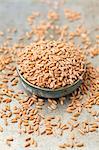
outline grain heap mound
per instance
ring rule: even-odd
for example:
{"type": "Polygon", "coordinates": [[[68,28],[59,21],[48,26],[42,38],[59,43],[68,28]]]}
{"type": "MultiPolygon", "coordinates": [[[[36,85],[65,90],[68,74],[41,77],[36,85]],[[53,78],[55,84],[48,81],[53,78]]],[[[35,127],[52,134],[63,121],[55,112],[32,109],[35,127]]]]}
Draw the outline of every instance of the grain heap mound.
{"type": "Polygon", "coordinates": [[[85,58],[83,53],[81,52],[80,48],[75,47],[72,43],[68,43],[68,44],[62,41],[54,41],[46,40],[44,41],[40,41],[32,43],[29,46],[25,47],[25,49],[19,53],[18,63],[20,72],[26,80],[33,84],[34,85],[36,85],[40,87],[50,88],[54,89],[62,87],[73,84],[76,81],[81,78],[81,76],[84,71],[85,58]]]}

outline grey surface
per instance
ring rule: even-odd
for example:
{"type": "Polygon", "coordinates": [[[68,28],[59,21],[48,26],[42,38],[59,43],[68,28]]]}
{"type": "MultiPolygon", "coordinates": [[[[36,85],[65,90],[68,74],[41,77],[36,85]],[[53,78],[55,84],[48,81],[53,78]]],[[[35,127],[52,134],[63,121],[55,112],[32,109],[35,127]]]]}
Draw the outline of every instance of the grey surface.
{"type": "MultiPolygon", "coordinates": [[[[15,27],[19,30],[17,34],[14,38],[13,42],[16,42],[18,38],[17,35],[21,35],[25,32],[28,31],[29,27],[26,22],[26,17],[31,14],[32,11],[39,11],[45,16],[42,18],[46,17],[46,13],[50,7],[45,4],[39,3],[37,2],[39,1],[29,0],[0,0],[0,30],[4,31],[5,35],[6,33],[7,28],[9,28],[15,27]]],[[[77,10],[82,13],[83,16],[81,20],[74,23],[70,23],[70,30],[73,30],[77,24],[79,25],[80,23],[83,24],[89,29],[91,39],[94,43],[95,39],[95,35],[98,35],[97,31],[95,31],[96,27],[98,27],[99,23],[99,1],[97,0],[66,0],[66,2],[64,6],[64,8],[67,7],[77,10]]],[[[23,142],[27,136],[28,135],[20,135],[17,133],[18,129],[17,130],[17,125],[9,124],[9,126],[5,128],[3,133],[0,133],[0,150],[24,150],[24,142],[23,142]],[[14,142],[13,142],[11,147],[9,147],[5,144],[5,140],[8,135],[13,135],[14,139],[14,142]]],[[[58,136],[52,136],[54,135],[48,136],[42,136],[32,135],[36,140],[38,144],[37,148],[32,147],[26,149],[31,150],[58,150],[58,144],[64,142],[70,133],[68,131],[62,136],[64,137],[58,136]]],[[[78,138],[79,139],[85,143],[85,146],[82,150],[99,150],[99,131],[91,133],[86,134],[86,136],[82,136],[77,132],[79,131],[74,130],[74,131],[78,138]]],[[[68,120],[69,120],[71,115],[67,113],[66,112],[65,110],[67,106],[70,102],[67,97],[67,99],[65,105],[63,106],[58,105],[58,108],[54,111],[52,112],[46,108],[47,102],[42,111],[47,115],[52,115],[57,116],[55,115],[61,116],[62,119],[64,123],[68,120]]],[[[80,117],[79,116],[79,121],[85,120],[86,119],[90,121],[92,120],[91,115],[84,110],[83,111],[80,117]]],[[[95,66],[98,66],[98,63],[99,57],[95,57],[97,58],[91,59],[91,60],[95,66]]],[[[13,100],[12,104],[11,102],[11,107],[18,103],[17,101],[13,100]]],[[[62,17],[60,24],[62,24],[65,22],[67,23],[65,19],[63,18],[62,17]]],[[[63,7],[62,9],[60,6],[59,10],[60,14],[63,12],[63,7]]],[[[0,124],[4,125],[3,124],[3,122],[0,118],[0,124]]],[[[0,43],[1,42],[5,39],[4,38],[0,39],[0,43]]],[[[4,104],[0,104],[0,108],[2,108],[4,104]]],[[[21,87],[16,87],[16,89],[20,88],[21,87]]],[[[77,148],[80,150],[82,149],[81,148],[77,148]]],[[[70,150],[69,147],[68,150],[70,150]]],[[[76,147],[75,150],[77,150],[76,147]]]]}

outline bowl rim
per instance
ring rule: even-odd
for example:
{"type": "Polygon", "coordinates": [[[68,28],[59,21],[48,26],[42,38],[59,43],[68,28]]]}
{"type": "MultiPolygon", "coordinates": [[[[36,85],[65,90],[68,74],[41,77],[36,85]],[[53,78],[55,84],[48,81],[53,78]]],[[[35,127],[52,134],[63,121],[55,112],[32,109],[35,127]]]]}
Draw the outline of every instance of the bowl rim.
{"type": "MultiPolygon", "coordinates": [[[[34,88],[45,91],[54,92],[55,92],[67,89],[75,85],[80,81],[82,81],[82,79],[80,79],[76,80],[73,84],[62,87],[55,89],[45,88],[34,85],[25,79],[21,74],[18,68],[18,65],[16,68],[18,74],[22,81],[23,81],[32,88],[34,88]]],[[[86,63],[84,66],[85,71],[82,73],[81,77],[83,78],[84,75],[86,71],[86,63]]]]}

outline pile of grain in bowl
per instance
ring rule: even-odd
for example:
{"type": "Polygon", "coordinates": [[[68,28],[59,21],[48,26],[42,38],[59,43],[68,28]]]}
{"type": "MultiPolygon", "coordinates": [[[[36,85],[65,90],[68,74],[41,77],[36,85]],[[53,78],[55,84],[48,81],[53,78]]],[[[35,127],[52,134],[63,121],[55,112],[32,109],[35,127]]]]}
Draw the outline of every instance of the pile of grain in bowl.
{"type": "Polygon", "coordinates": [[[75,45],[71,43],[67,43],[63,41],[57,41],[43,40],[41,41],[40,41],[32,43],[31,44],[24,48],[24,50],[19,53],[18,58],[18,64],[21,75],[28,81],[34,85],[36,85],[40,87],[55,89],[69,85],[73,84],[76,81],[81,78],[83,73],[85,70],[85,57],[79,47],[75,47],[75,45]]]}

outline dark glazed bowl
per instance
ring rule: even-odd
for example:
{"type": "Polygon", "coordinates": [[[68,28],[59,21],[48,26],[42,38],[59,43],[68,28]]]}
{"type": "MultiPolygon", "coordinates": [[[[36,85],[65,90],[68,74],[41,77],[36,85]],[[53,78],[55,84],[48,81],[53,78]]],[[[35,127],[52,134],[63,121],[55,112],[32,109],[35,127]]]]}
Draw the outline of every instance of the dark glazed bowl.
{"type": "MultiPolygon", "coordinates": [[[[35,85],[33,85],[26,80],[20,73],[19,69],[17,67],[17,71],[20,78],[23,86],[29,93],[34,94],[40,97],[49,98],[59,98],[67,95],[71,93],[75,90],[81,85],[82,81],[81,79],[80,79],[76,81],[71,85],[63,87],[56,89],[43,88],[35,85]]],[[[82,74],[82,78],[83,77],[85,72],[82,74]]]]}

